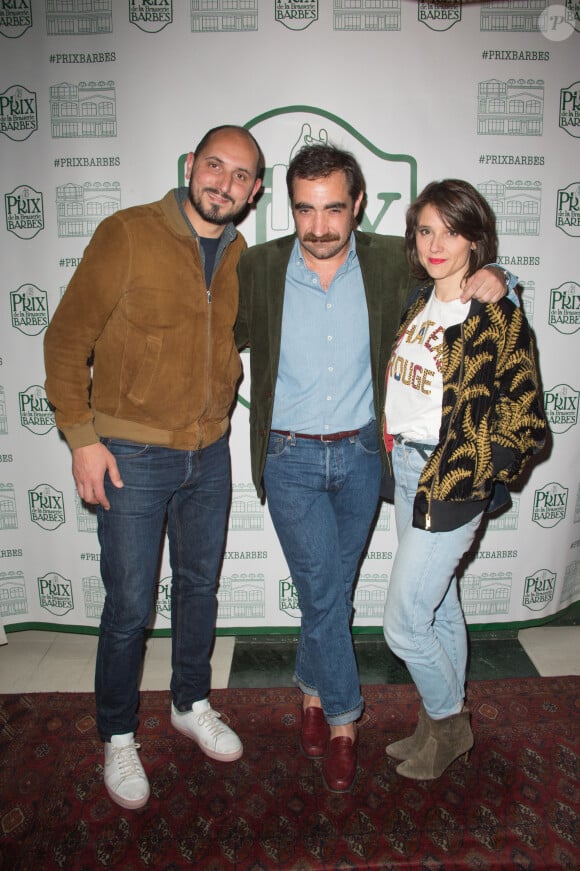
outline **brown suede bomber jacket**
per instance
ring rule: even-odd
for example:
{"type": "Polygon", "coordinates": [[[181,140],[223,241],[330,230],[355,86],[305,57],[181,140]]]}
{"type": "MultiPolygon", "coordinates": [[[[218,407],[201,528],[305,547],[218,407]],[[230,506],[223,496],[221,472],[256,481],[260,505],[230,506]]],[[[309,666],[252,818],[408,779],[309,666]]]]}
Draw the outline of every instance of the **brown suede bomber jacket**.
{"type": "Polygon", "coordinates": [[[240,234],[227,227],[233,238],[226,247],[207,290],[199,244],[178,203],[178,191],[169,191],[161,201],[122,210],[100,222],[47,330],[45,340],[46,392],[55,412],[57,425],[73,449],[94,443],[102,436],[189,450],[200,449],[218,440],[227,430],[242,365],[232,336],[238,308],[237,262],[247,243],[240,234]]]}

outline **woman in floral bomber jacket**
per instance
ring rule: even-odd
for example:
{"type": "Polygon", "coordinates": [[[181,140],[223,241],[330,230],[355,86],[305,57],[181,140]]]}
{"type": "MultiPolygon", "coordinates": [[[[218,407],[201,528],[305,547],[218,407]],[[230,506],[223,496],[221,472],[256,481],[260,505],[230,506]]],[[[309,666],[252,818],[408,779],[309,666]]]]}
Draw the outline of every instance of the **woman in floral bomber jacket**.
{"type": "MultiPolygon", "coordinates": [[[[387,746],[387,754],[401,761],[396,771],[415,780],[437,778],[453,760],[472,749],[473,741],[468,712],[464,707],[467,633],[454,571],[473,541],[485,511],[495,510],[509,500],[506,485],[517,478],[529,460],[544,444],[546,426],[528,324],[522,310],[505,300],[493,305],[461,301],[462,284],[481,264],[495,261],[497,246],[494,215],[484,198],[467,182],[451,179],[429,184],[407,212],[406,247],[412,272],[427,281],[412,294],[388,364],[385,418],[385,439],[394,486],[395,515],[399,543],[390,581],[384,616],[384,635],[393,652],[405,661],[422,698],[415,734],[387,746]]],[[[391,496],[388,479],[382,495],[391,496]]]]}

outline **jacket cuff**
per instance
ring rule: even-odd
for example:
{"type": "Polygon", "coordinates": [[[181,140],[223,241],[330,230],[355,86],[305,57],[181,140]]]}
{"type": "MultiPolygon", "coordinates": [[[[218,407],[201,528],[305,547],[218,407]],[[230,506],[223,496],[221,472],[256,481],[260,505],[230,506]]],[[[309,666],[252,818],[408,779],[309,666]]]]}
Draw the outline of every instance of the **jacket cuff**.
{"type": "Polygon", "coordinates": [[[507,297],[515,307],[520,308],[520,300],[515,290],[519,280],[518,276],[509,271],[499,264],[494,262],[492,263],[486,264],[484,268],[495,268],[501,271],[504,275],[506,283],[507,297]]]}
{"type": "Polygon", "coordinates": [[[99,438],[95,430],[93,421],[91,420],[83,424],[68,428],[62,428],[62,432],[70,448],[73,449],[87,446],[99,442],[99,438]]]}

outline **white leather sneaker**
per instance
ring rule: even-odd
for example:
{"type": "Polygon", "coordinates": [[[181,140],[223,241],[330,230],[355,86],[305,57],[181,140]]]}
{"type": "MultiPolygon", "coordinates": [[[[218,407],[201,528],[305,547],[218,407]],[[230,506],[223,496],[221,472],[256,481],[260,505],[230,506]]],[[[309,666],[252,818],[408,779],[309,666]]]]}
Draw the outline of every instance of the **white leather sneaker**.
{"type": "Polygon", "coordinates": [[[111,799],[123,808],[132,809],[142,808],[147,802],[150,794],[149,783],[136,751],[141,747],[135,742],[133,732],[111,736],[111,742],[105,742],[105,763],[104,778],[105,786],[111,799]]]}
{"type": "Polygon", "coordinates": [[[219,720],[222,715],[212,709],[208,699],[193,703],[191,711],[179,712],[172,703],[171,716],[171,723],[175,729],[195,741],[206,755],[213,759],[226,762],[236,760],[243,755],[243,745],[235,732],[219,720]]]}

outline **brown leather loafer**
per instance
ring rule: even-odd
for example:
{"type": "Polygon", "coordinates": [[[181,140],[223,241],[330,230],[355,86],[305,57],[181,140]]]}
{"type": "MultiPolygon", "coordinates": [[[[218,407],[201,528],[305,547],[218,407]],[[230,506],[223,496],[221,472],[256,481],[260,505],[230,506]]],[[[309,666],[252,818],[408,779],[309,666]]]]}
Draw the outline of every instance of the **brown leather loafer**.
{"type": "Polygon", "coordinates": [[[330,740],[328,753],[322,764],[322,776],[326,786],[330,791],[339,793],[349,791],[353,785],[356,773],[357,754],[356,750],[357,738],[353,741],[349,736],[339,736],[330,740]]]}
{"type": "Polygon", "coordinates": [[[302,721],[300,741],[302,751],[307,758],[320,758],[326,755],[330,734],[330,730],[321,708],[310,706],[302,710],[302,721]]]}

